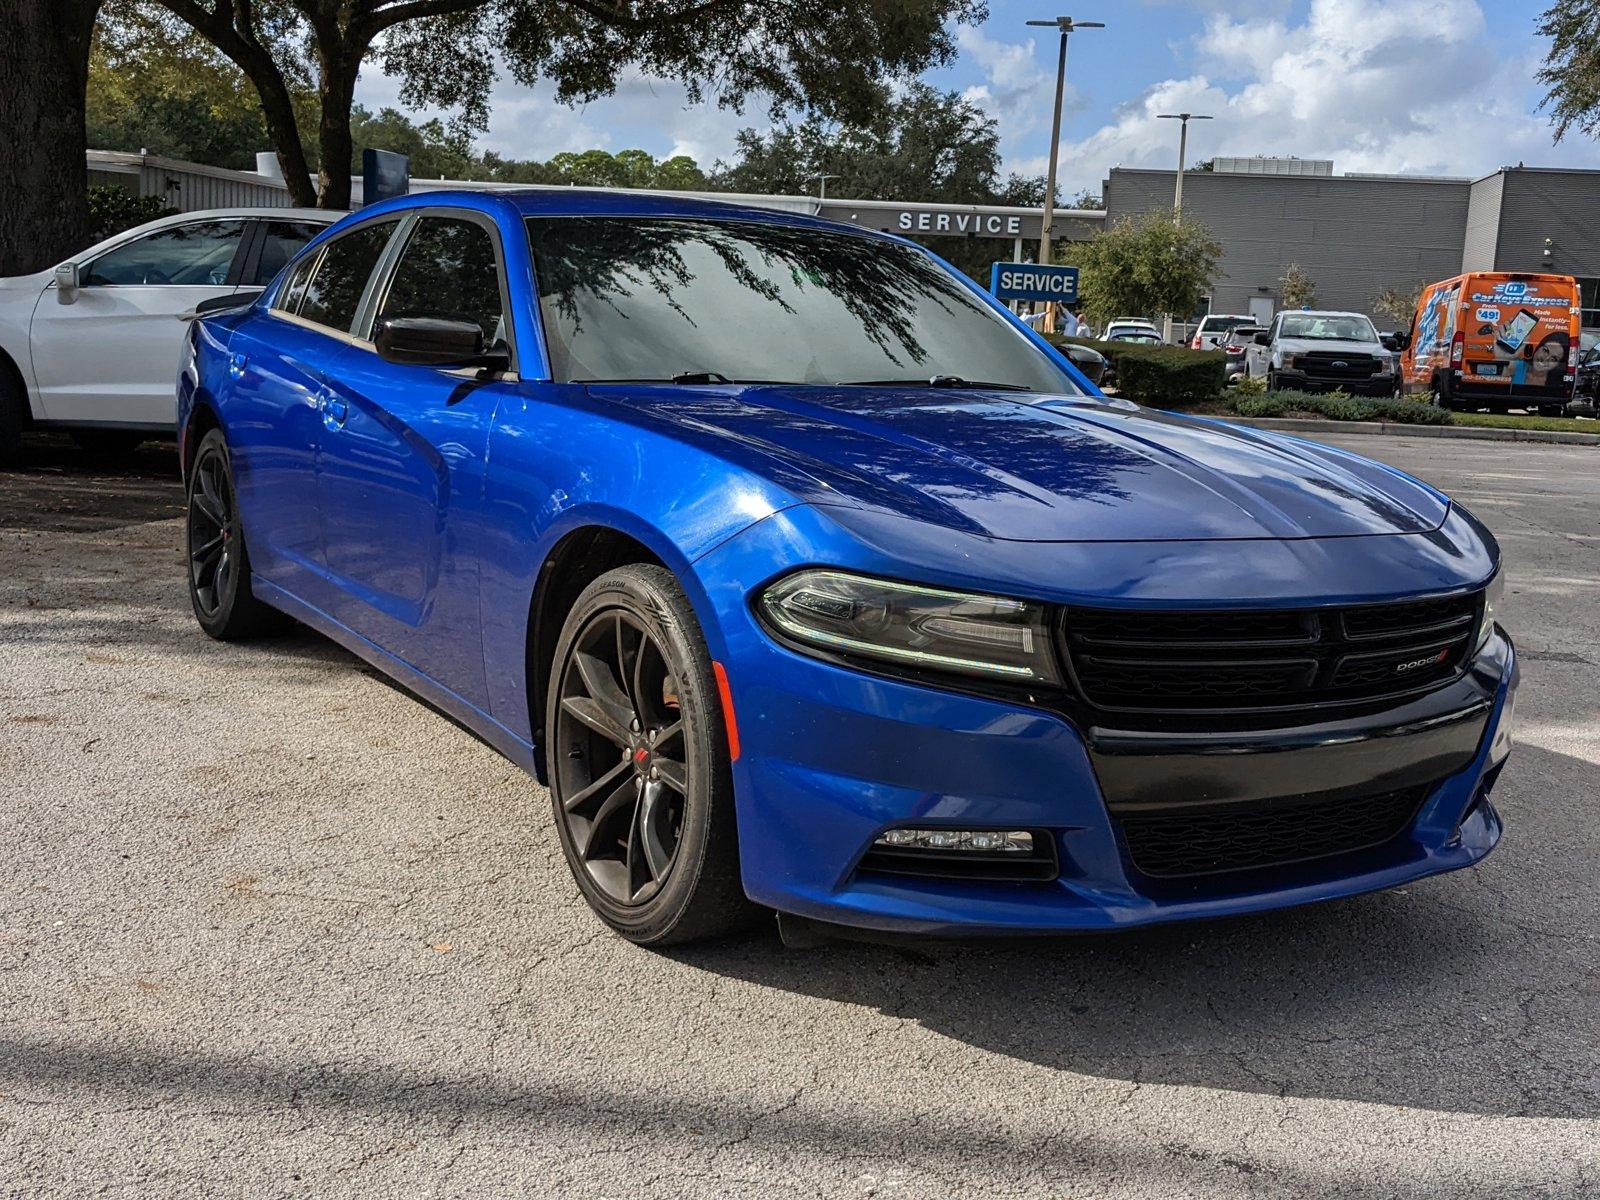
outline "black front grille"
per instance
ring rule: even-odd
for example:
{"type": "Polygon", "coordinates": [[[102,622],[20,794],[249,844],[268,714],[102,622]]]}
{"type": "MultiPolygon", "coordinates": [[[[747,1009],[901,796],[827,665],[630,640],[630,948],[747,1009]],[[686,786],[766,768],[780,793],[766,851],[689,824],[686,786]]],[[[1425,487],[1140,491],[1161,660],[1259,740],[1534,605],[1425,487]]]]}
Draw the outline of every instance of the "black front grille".
{"type": "Polygon", "coordinates": [[[1064,643],[1078,688],[1089,703],[1107,711],[1163,713],[1270,710],[1379,699],[1436,686],[1458,675],[1470,654],[1479,614],[1479,594],[1426,600],[1328,609],[1199,612],[1152,612],[1072,608],[1064,614],[1064,643]]]}
{"type": "Polygon", "coordinates": [[[1360,379],[1369,377],[1380,370],[1380,362],[1376,357],[1368,354],[1345,354],[1330,352],[1310,352],[1295,355],[1295,367],[1311,375],[1326,378],[1341,378],[1360,379]]]}
{"type": "Polygon", "coordinates": [[[1190,808],[1122,815],[1117,821],[1130,859],[1139,872],[1153,878],[1175,878],[1232,873],[1289,865],[1380,847],[1398,837],[1409,828],[1428,789],[1411,789],[1352,799],[1332,800],[1322,797],[1303,797],[1222,808],[1190,808]]]}

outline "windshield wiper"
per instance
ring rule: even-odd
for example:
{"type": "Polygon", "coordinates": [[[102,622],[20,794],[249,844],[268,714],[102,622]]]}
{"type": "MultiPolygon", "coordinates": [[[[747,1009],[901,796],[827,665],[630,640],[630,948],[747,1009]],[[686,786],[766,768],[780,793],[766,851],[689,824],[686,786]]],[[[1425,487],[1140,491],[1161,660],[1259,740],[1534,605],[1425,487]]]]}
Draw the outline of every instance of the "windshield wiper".
{"type": "Polygon", "coordinates": [[[851,381],[844,382],[840,386],[922,387],[930,388],[951,389],[995,390],[1030,392],[1035,390],[1026,386],[1010,383],[975,381],[952,375],[935,375],[924,379],[890,379],[851,381]]]}

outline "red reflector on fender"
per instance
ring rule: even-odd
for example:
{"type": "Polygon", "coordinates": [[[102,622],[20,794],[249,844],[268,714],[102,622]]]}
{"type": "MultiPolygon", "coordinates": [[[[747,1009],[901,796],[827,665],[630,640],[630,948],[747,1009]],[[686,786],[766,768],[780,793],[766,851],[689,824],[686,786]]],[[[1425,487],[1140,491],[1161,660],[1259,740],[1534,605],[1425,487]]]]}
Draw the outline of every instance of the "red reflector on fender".
{"type": "Polygon", "coordinates": [[[740,744],[736,718],[727,674],[722,664],[714,661],[713,666],[724,716],[730,758],[730,762],[737,762],[740,756],[740,744]]]}

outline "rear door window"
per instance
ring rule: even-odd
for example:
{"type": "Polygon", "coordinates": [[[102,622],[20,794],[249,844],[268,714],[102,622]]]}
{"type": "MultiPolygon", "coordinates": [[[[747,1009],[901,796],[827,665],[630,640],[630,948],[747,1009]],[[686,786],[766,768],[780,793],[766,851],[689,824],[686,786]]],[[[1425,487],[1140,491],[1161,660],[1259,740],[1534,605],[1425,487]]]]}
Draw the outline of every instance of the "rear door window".
{"type": "Polygon", "coordinates": [[[241,280],[242,287],[263,287],[272,281],[289,261],[312,239],[326,229],[325,225],[310,221],[266,220],[263,224],[262,236],[254,267],[248,273],[249,277],[241,280]]]}
{"type": "Polygon", "coordinates": [[[384,221],[361,227],[328,243],[299,303],[297,313],[302,318],[341,332],[351,332],[370,278],[396,226],[396,221],[384,221]]]}

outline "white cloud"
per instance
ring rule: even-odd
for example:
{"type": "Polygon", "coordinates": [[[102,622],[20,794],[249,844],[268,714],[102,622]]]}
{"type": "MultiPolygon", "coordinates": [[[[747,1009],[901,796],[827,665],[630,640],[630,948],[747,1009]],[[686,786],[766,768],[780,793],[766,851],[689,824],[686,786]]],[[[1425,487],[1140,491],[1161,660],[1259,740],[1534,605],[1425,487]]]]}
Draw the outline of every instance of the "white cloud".
{"type": "MultiPolygon", "coordinates": [[[[986,82],[965,88],[963,96],[996,120],[1003,150],[1016,147],[1019,143],[1038,144],[1041,133],[1047,140],[1054,100],[1056,35],[1046,29],[1042,42],[1009,43],[991,37],[979,29],[963,25],[956,30],[956,41],[961,52],[980,67],[986,82]],[[1047,55],[1037,52],[1041,45],[1052,52],[1047,55]]],[[[1046,154],[1024,159],[1007,159],[1006,170],[1042,175],[1045,169],[1046,154]]],[[[1063,106],[1068,119],[1085,108],[1085,99],[1071,83],[1070,62],[1063,106]]]]}
{"type": "Polygon", "coordinates": [[[1508,163],[1600,165],[1600,151],[1587,142],[1553,147],[1547,121],[1526,111],[1535,62],[1495,55],[1484,11],[1476,0],[1312,0],[1303,20],[1236,18],[1226,11],[1213,12],[1193,46],[1199,70],[1188,77],[1161,81],[1118,109],[1104,126],[1062,148],[1066,189],[1098,185],[1112,165],[1170,168],[1176,161],[1177,129],[1157,114],[1185,110],[1212,114],[1216,120],[1191,127],[1191,160],[1221,155],[1271,154],[1333,159],[1340,172],[1411,172],[1476,176],[1508,163]]]}

